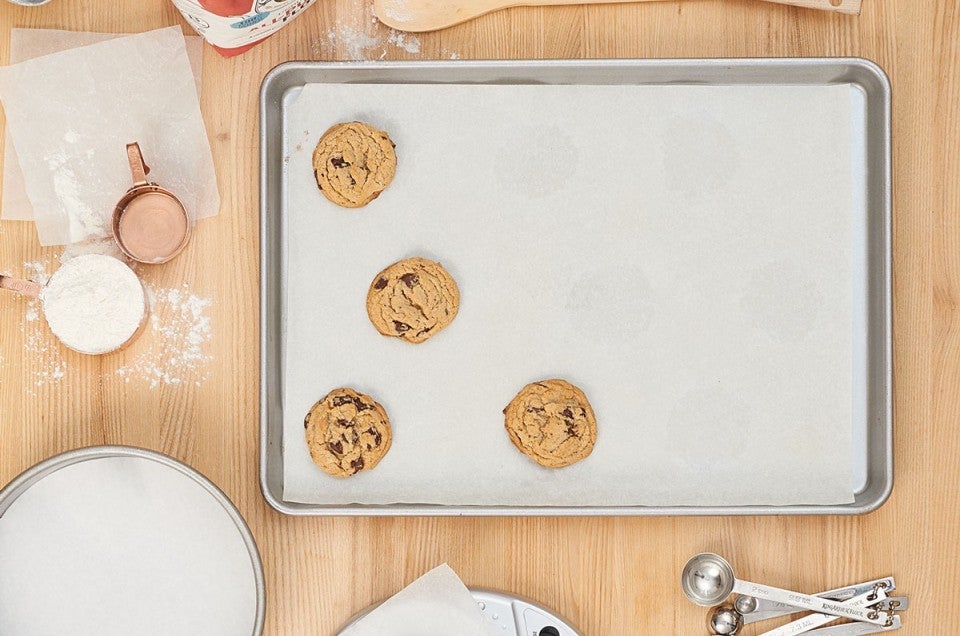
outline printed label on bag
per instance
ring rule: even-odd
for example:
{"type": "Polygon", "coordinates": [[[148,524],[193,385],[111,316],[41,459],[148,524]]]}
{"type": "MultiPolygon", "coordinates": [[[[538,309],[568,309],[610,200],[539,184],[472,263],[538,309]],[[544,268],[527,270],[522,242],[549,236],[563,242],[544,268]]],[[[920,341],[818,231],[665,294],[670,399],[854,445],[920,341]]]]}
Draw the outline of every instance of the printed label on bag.
{"type": "Polygon", "coordinates": [[[237,48],[258,42],[277,31],[311,5],[316,0],[172,0],[193,28],[211,44],[228,49],[237,48]]]}

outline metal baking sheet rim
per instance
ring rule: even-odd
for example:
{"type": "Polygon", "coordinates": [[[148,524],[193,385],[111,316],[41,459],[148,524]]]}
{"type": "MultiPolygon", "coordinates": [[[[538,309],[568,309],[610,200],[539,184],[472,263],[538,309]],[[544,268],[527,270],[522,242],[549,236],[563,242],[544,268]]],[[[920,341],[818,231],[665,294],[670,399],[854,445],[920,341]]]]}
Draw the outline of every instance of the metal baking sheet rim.
{"type": "Polygon", "coordinates": [[[276,511],[293,516],[707,516],[730,515],[854,515],[870,513],[884,504],[893,490],[892,333],[892,254],[891,87],[887,75],[875,62],[862,58],[714,58],[708,59],[506,60],[441,62],[284,62],[267,73],[260,88],[260,479],[263,496],[276,511]],[[852,84],[864,91],[866,107],[866,154],[868,327],[866,388],[868,396],[867,449],[867,483],[851,504],[762,506],[635,506],[567,507],[386,504],[315,505],[286,502],[282,498],[280,316],[282,216],[270,216],[270,209],[281,209],[279,181],[282,170],[281,115],[283,97],[288,90],[311,83],[332,81],[367,83],[528,83],[735,84],[852,84]]]}
{"type": "Polygon", "coordinates": [[[61,453],[40,462],[27,469],[0,490],[0,517],[27,490],[42,479],[59,470],[84,461],[115,457],[129,457],[149,460],[174,469],[192,479],[205,489],[223,508],[233,521],[242,538],[249,554],[254,575],[257,601],[256,614],[252,636],[258,636],[263,633],[265,624],[266,594],[264,572],[258,547],[251,531],[239,511],[226,494],[215,484],[195,469],[169,456],[143,448],[117,445],[83,447],[61,453]]]}

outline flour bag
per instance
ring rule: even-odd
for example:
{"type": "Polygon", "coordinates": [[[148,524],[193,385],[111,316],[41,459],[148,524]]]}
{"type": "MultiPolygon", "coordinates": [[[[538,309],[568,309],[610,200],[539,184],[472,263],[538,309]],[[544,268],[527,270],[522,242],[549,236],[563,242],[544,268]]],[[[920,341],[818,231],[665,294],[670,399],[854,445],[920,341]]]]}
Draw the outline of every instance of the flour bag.
{"type": "Polygon", "coordinates": [[[311,5],[316,0],[173,0],[173,2],[193,28],[223,55],[228,57],[242,53],[280,29],[311,5]]]}

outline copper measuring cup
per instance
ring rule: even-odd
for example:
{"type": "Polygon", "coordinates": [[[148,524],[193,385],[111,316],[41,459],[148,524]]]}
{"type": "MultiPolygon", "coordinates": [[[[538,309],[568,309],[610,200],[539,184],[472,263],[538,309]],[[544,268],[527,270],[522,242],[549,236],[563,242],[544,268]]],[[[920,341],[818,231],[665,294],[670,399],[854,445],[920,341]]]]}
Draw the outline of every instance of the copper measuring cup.
{"type": "Polygon", "coordinates": [[[175,195],[155,183],[148,182],[146,176],[150,170],[144,162],[138,142],[126,145],[129,165],[133,180],[133,185],[115,206],[112,221],[113,236],[118,246],[125,256],[135,261],[146,264],[158,264],[167,262],[181,252],[188,242],[190,231],[190,219],[183,205],[175,195]]]}
{"type": "MultiPolygon", "coordinates": [[[[57,280],[62,273],[70,269],[70,263],[55,272],[45,284],[4,275],[0,275],[0,289],[11,291],[27,297],[36,299],[40,301],[40,309],[53,335],[67,348],[82,354],[93,355],[107,354],[122,350],[134,342],[145,330],[150,314],[150,308],[146,293],[139,278],[130,270],[129,274],[137,283],[142,293],[142,312],[135,330],[127,336],[123,342],[117,342],[105,347],[91,350],[86,349],[70,336],[70,331],[61,331],[57,326],[62,323],[52,322],[48,315],[44,291],[47,286],[57,280]]],[[[90,254],[77,257],[77,259],[108,259],[122,264],[122,262],[105,255],[90,254]]],[[[102,324],[88,323],[91,329],[96,328],[102,328],[102,324]]],[[[121,265],[127,270],[126,265],[121,265]]]]}

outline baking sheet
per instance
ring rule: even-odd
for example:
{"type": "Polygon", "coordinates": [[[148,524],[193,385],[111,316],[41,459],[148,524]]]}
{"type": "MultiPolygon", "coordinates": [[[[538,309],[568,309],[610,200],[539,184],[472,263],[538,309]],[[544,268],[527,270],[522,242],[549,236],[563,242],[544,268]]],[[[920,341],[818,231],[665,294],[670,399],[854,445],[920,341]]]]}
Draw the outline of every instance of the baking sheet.
{"type": "Polygon", "coordinates": [[[851,86],[515,86],[309,85],[287,111],[285,150],[286,289],[284,378],[284,500],[309,503],[390,502],[510,505],[690,505],[831,504],[852,502],[851,469],[851,86]],[[502,428],[502,408],[527,381],[562,376],[583,387],[596,410],[600,433],[595,451],[588,460],[556,472],[541,468],[514,450],[502,428]],[[366,319],[363,300],[372,275],[395,259],[418,253],[444,262],[461,285],[461,312],[451,328],[419,347],[379,336],[366,319]],[[328,477],[311,463],[303,443],[302,414],[330,388],[347,384],[376,396],[392,416],[395,444],[378,468],[344,481],[328,477]],[[313,184],[309,153],[331,122],[361,118],[391,131],[400,157],[397,179],[379,200],[357,213],[328,204],[313,184]]]}

